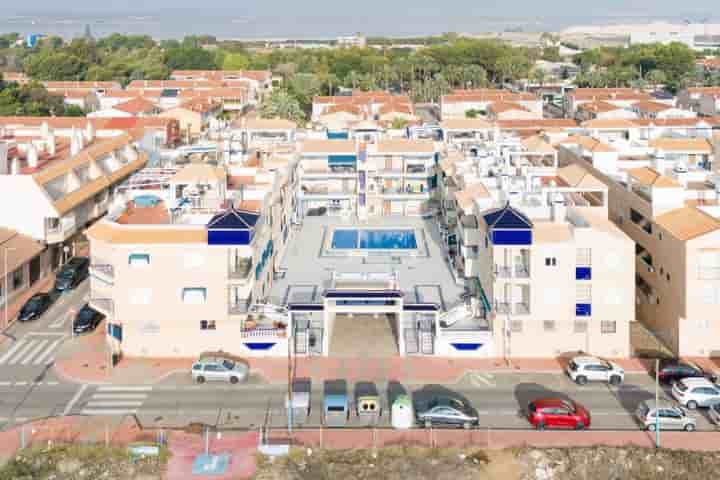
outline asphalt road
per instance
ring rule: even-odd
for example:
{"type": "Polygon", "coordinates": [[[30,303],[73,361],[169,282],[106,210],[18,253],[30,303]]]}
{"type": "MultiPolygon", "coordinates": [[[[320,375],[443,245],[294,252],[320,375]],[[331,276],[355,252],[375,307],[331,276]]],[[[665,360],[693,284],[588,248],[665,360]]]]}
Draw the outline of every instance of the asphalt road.
{"type": "MultiPolygon", "coordinates": [[[[268,385],[255,378],[243,385],[193,383],[188,374],[175,374],[155,385],[94,385],[65,382],[54,375],[52,365],[54,352],[65,342],[72,341],[70,330],[72,314],[86,302],[88,283],[62,296],[48,312],[36,321],[14,325],[5,333],[14,340],[4,342],[0,348],[0,426],[4,427],[42,417],[72,414],[117,417],[134,414],[145,426],[182,427],[194,421],[226,428],[250,428],[264,425],[282,427],[288,423],[285,407],[286,387],[282,385],[268,385]]],[[[435,394],[457,395],[466,399],[478,410],[481,428],[530,428],[520,413],[531,400],[544,397],[570,398],[586,406],[591,412],[594,429],[637,429],[633,414],[639,402],[654,398],[654,382],[648,375],[629,374],[621,387],[612,387],[602,384],[579,386],[559,374],[499,373],[470,372],[455,385],[403,385],[395,383],[375,385],[384,403],[380,426],[389,426],[389,399],[400,393],[410,393],[414,401],[423,402],[435,394]]],[[[311,388],[311,410],[306,426],[321,425],[322,398],[326,385],[314,384],[311,388]]],[[[692,413],[698,417],[698,430],[714,430],[702,409],[692,413]]],[[[345,385],[341,380],[330,387],[348,392],[350,400],[354,398],[355,385],[345,385]]],[[[348,426],[360,426],[361,422],[352,414],[348,426]]],[[[669,392],[662,391],[660,396],[672,403],[669,392]]]]}

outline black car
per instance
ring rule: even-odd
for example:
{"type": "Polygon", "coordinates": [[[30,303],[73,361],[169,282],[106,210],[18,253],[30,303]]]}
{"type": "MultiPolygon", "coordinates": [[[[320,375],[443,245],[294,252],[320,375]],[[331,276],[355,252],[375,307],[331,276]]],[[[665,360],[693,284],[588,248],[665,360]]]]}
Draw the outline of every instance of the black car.
{"type": "Polygon", "coordinates": [[[37,293],[30,298],[23,306],[20,311],[17,320],[22,322],[37,319],[53,304],[55,297],[47,293],[37,293]]]}
{"type": "Polygon", "coordinates": [[[440,425],[445,426],[469,428],[477,425],[479,420],[477,411],[473,407],[463,400],[456,398],[439,396],[432,399],[425,408],[416,409],[416,415],[418,423],[427,428],[440,425]]]}
{"type": "MultiPolygon", "coordinates": [[[[691,362],[681,361],[674,359],[659,360],[658,378],[660,382],[664,384],[669,384],[687,378],[707,378],[713,381],[717,380],[716,376],[703,370],[700,366],[691,362]]],[[[651,373],[654,378],[656,373],[653,369],[651,373]]]]}
{"type": "Polygon", "coordinates": [[[89,276],[89,259],[86,257],[73,257],[57,274],[54,288],[58,291],[62,292],[74,289],[76,287],[89,276]]]}
{"type": "Polygon", "coordinates": [[[88,305],[85,305],[77,314],[73,322],[73,331],[77,334],[89,332],[93,331],[102,321],[105,317],[103,314],[95,310],[88,305]]]}

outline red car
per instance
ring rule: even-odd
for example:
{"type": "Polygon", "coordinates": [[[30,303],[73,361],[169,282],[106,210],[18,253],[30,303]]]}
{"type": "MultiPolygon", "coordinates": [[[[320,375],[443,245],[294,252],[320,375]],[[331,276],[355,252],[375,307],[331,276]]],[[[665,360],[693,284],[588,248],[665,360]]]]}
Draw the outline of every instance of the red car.
{"type": "Polygon", "coordinates": [[[532,402],[528,405],[528,419],[531,424],[540,431],[546,428],[560,428],[580,430],[590,427],[591,420],[589,411],[584,407],[576,402],[554,398],[547,399],[539,399],[532,402]]]}

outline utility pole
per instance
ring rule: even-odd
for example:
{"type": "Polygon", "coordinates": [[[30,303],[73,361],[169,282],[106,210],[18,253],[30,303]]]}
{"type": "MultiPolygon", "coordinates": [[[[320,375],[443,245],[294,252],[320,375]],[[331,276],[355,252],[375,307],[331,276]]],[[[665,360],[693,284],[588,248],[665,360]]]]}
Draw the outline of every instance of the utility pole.
{"type": "MultiPolygon", "coordinates": [[[[292,367],[291,348],[293,336],[292,331],[288,331],[288,336],[287,334],[288,342],[287,348],[288,370],[288,398],[287,405],[288,427],[288,432],[292,434],[293,422],[293,410],[294,406],[293,403],[292,380],[292,367]]],[[[291,325],[288,321],[287,329],[290,330],[291,325]]]]}

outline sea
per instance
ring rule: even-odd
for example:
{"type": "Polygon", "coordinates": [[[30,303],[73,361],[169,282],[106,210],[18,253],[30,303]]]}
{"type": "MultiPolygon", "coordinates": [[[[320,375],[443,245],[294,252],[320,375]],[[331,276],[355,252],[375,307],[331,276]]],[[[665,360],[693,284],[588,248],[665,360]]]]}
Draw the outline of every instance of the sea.
{"type": "MultiPolygon", "coordinates": [[[[24,36],[30,34],[53,35],[68,39],[84,35],[87,27],[96,39],[113,33],[149,35],[156,39],[180,39],[189,35],[212,35],[221,40],[277,40],[286,39],[309,40],[322,40],[333,39],[338,36],[361,33],[367,36],[400,37],[434,35],[449,32],[472,34],[507,32],[554,32],[576,25],[611,25],[629,21],[627,17],[498,17],[466,16],[453,12],[432,14],[405,12],[401,18],[364,16],[361,10],[348,15],[260,16],[245,16],[204,12],[200,15],[193,11],[173,10],[166,13],[136,15],[120,14],[107,14],[0,15],[0,33],[18,32],[24,36]]],[[[677,17],[632,17],[633,22],[642,23],[654,21],[677,21],[677,17]]]]}

